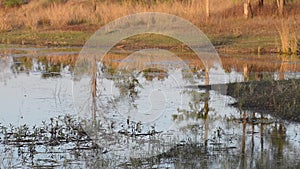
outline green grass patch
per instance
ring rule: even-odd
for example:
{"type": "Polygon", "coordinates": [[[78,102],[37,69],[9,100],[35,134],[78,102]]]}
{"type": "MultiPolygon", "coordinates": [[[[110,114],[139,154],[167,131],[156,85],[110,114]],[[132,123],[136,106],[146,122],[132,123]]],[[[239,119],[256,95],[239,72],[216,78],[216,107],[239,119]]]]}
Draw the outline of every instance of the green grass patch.
{"type": "Polygon", "coordinates": [[[124,40],[123,42],[125,42],[128,44],[135,44],[139,46],[143,46],[164,47],[170,47],[180,45],[181,43],[180,41],[171,37],[166,36],[158,34],[146,33],[145,34],[141,34],[130,37],[124,40]]]}
{"type": "Polygon", "coordinates": [[[11,32],[4,32],[0,34],[0,37],[1,43],[6,44],[25,44],[40,45],[61,46],[80,46],[84,45],[87,40],[87,39],[93,34],[89,32],[73,31],[43,31],[39,32],[29,31],[13,31],[11,32]]]}
{"type": "Polygon", "coordinates": [[[0,4],[2,2],[5,7],[13,7],[20,6],[27,3],[27,1],[25,0],[2,0],[1,2],[0,0],[0,4]]]}
{"type": "Polygon", "coordinates": [[[242,53],[247,53],[266,52],[270,52],[274,50],[276,50],[277,46],[276,41],[276,37],[268,35],[260,36],[239,35],[235,35],[227,34],[229,35],[225,35],[215,36],[213,35],[209,37],[213,45],[218,49],[230,52],[230,51],[234,51],[242,53]]]}
{"type": "MultiPolygon", "coordinates": [[[[82,31],[43,31],[21,30],[15,30],[10,32],[2,32],[0,35],[0,43],[5,44],[27,44],[47,46],[83,46],[93,33],[94,32],[82,31]]],[[[249,53],[266,52],[275,51],[278,46],[276,43],[276,37],[268,35],[259,36],[223,34],[221,35],[208,35],[208,37],[212,43],[217,49],[221,51],[232,52],[249,53]]],[[[130,37],[119,42],[116,46],[125,46],[125,49],[130,49],[135,50],[135,49],[158,48],[169,50],[174,53],[180,53],[185,52],[189,54],[193,53],[187,46],[178,40],[171,37],[166,36],[158,34],[153,34],[147,33],[145,34],[141,34],[130,37]]]]}

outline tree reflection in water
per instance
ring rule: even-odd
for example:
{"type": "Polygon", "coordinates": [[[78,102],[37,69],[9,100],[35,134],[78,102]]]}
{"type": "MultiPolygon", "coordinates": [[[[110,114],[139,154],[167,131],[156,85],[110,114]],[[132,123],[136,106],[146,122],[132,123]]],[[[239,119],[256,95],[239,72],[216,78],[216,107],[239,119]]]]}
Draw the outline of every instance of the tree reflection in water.
{"type": "MultiPolygon", "coordinates": [[[[1,126],[0,164],[2,168],[14,167],[43,168],[41,167],[76,168],[275,168],[299,168],[299,151],[298,137],[289,129],[298,125],[288,123],[254,111],[242,110],[231,108],[231,115],[221,116],[223,112],[217,109],[215,102],[216,93],[208,89],[195,89],[183,88],[181,95],[187,100],[186,106],[180,107],[172,113],[172,121],[181,125],[180,130],[186,133],[187,137],[176,142],[162,142],[170,145],[170,149],[149,157],[132,157],[113,154],[112,149],[101,144],[95,144],[81,127],[77,119],[69,116],[63,116],[48,120],[44,125],[34,127],[26,126],[1,126]]],[[[1,81],[8,81],[12,76],[33,71],[62,74],[65,69],[72,71],[73,61],[72,56],[57,57],[57,60],[44,57],[29,59],[25,57],[13,58],[1,58],[0,75],[1,81]],[[67,62],[62,59],[67,58],[67,62]]],[[[120,78],[113,79],[115,89],[120,93],[120,97],[114,99],[131,98],[132,106],[135,105],[145,87],[145,82],[150,83],[163,82],[171,78],[169,72],[164,69],[145,69],[134,74],[129,74],[120,78]]],[[[141,145],[151,145],[158,149],[162,148],[159,135],[155,128],[149,128],[149,133],[143,132],[141,123],[125,118],[123,128],[111,122],[104,130],[113,128],[123,136],[114,146],[124,145],[133,140],[142,140],[145,142],[137,142],[141,145]]],[[[206,70],[200,67],[196,69],[190,68],[192,74],[186,74],[181,70],[182,76],[185,83],[189,82],[190,77],[196,77],[208,84],[209,78],[206,70]]],[[[240,70],[241,74],[245,73],[245,80],[255,80],[255,76],[250,75],[250,65],[244,72],[240,70]]],[[[284,61],[280,72],[286,72],[288,61],[284,61]]],[[[116,139],[112,135],[104,134],[99,138],[107,138],[116,139]]],[[[107,72],[116,73],[115,69],[107,69],[107,72]]],[[[48,76],[44,78],[50,79],[54,76],[48,76]]]]}

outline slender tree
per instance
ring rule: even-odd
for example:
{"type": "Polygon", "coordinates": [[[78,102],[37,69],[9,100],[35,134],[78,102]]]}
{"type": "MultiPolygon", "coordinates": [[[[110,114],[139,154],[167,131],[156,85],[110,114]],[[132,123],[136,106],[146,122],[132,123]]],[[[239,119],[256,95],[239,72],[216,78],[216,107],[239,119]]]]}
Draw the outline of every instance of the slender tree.
{"type": "Polygon", "coordinates": [[[93,11],[95,12],[97,9],[97,7],[96,0],[92,0],[93,11]]]}
{"type": "Polygon", "coordinates": [[[97,105],[97,62],[96,57],[95,57],[92,64],[92,75],[91,84],[92,100],[92,107],[93,105],[92,109],[93,113],[92,117],[94,121],[96,119],[97,105]]]}
{"type": "Polygon", "coordinates": [[[263,8],[264,4],[264,0],[258,0],[258,6],[259,8],[263,8]]]}
{"type": "Polygon", "coordinates": [[[283,15],[284,11],[285,0],[276,0],[278,9],[279,15],[283,15]]]}
{"type": "Polygon", "coordinates": [[[210,16],[210,0],[206,0],[206,18],[209,18],[210,16]]]}
{"type": "Polygon", "coordinates": [[[244,14],[245,18],[249,19],[247,18],[251,17],[252,18],[253,17],[253,13],[251,5],[251,0],[244,0],[244,14]]]}

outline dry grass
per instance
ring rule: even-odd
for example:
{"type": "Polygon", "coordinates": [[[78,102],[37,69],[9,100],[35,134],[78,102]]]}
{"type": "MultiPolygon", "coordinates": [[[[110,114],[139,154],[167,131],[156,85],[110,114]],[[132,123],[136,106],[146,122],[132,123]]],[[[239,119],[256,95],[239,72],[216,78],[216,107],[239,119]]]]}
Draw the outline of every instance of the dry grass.
{"type": "MultiPolygon", "coordinates": [[[[57,28],[65,26],[74,25],[87,24],[102,25],[122,16],[139,12],[163,12],[177,15],[185,18],[191,21],[195,24],[199,24],[205,20],[205,5],[204,0],[179,1],[175,0],[173,1],[163,1],[159,3],[148,4],[140,2],[140,3],[132,1],[116,2],[112,3],[111,1],[98,1],[96,11],[93,8],[92,2],[88,0],[70,0],[65,3],[52,3],[48,0],[32,0],[30,3],[17,8],[1,10],[0,13],[1,18],[0,27],[1,31],[23,27],[33,29],[37,29],[47,27],[57,28]]],[[[213,0],[211,4],[211,13],[215,13],[226,9],[232,7],[232,3],[231,0],[223,0],[221,3],[217,0],[213,0]]]]}
{"type": "Polygon", "coordinates": [[[280,24],[280,26],[277,26],[277,29],[280,36],[281,47],[280,52],[286,54],[297,54],[298,50],[298,41],[296,33],[293,26],[291,26],[286,22],[283,19],[280,24]]]}
{"type": "MultiPolygon", "coordinates": [[[[290,51],[294,53],[298,50],[297,39],[300,35],[300,2],[287,2],[284,20],[289,26],[287,31],[281,24],[282,18],[275,13],[277,9],[272,2],[266,1],[263,11],[253,4],[252,4],[254,16],[252,19],[245,20],[243,16],[243,1],[223,0],[210,0],[211,14],[209,19],[206,18],[205,7],[205,0],[158,0],[154,1],[144,0],[97,0],[95,11],[92,0],[69,0],[65,3],[52,3],[58,0],[31,0],[28,4],[13,8],[0,8],[0,32],[14,32],[32,30],[27,32],[43,32],[51,30],[94,32],[102,26],[120,17],[139,12],[162,12],[176,15],[188,20],[200,28],[211,39],[215,40],[220,47],[227,47],[226,52],[232,49],[236,49],[240,51],[246,51],[243,49],[251,49],[248,51],[277,51],[274,42],[279,44],[281,51],[290,51]],[[281,42],[278,42],[279,37],[281,42]]],[[[2,43],[11,38],[13,42],[18,41],[13,37],[6,37],[3,35],[0,39],[2,43]]]]}
{"type": "Polygon", "coordinates": [[[7,17],[3,16],[3,14],[1,14],[0,17],[0,30],[7,30],[11,29],[11,25],[7,22],[7,17]]]}

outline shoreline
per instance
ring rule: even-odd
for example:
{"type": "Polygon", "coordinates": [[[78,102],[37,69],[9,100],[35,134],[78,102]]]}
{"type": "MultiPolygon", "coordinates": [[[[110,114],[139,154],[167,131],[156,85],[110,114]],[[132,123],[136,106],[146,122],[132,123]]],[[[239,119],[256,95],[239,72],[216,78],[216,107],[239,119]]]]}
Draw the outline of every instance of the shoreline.
{"type": "MultiPolygon", "coordinates": [[[[38,46],[59,47],[70,46],[79,47],[83,47],[86,42],[94,33],[93,31],[56,30],[49,31],[39,30],[35,31],[27,30],[16,30],[12,31],[8,31],[0,33],[0,43],[6,45],[4,44],[29,45],[38,46]]],[[[266,35],[264,36],[260,36],[260,39],[264,39],[264,41],[259,40],[253,41],[256,37],[251,35],[234,37],[229,34],[213,35],[215,34],[207,34],[208,37],[217,51],[226,54],[238,54],[236,53],[245,54],[282,54],[279,50],[273,43],[270,37],[266,35]]],[[[144,34],[139,37],[133,39],[123,40],[115,46],[119,46],[126,45],[127,49],[138,48],[142,49],[150,45],[147,44],[147,37],[144,38],[144,34]],[[136,45],[140,43],[142,45],[136,45]]],[[[174,41],[178,40],[165,41],[158,36],[156,36],[151,40],[159,42],[159,45],[154,46],[160,48],[168,48],[175,47],[181,45],[174,41]]]]}
{"type": "MultiPolygon", "coordinates": [[[[0,37],[0,43],[7,44],[39,45],[46,46],[83,46],[92,34],[103,26],[121,17],[142,12],[159,12],[174,15],[186,20],[199,29],[208,37],[218,52],[227,53],[261,54],[266,53],[293,54],[300,54],[300,2],[287,2],[281,14],[277,6],[272,2],[265,2],[262,6],[252,2],[252,12],[251,16],[245,17],[244,2],[234,2],[231,0],[225,0],[221,2],[216,0],[211,0],[211,4],[208,8],[210,13],[203,7],[205,2],[199,1],[191,1],[191,2],[179,0],[165,1],[158,1],[151,3],[143,1],[92,1],[80,1],[76,0],[52,1],[29,1],[28,3],[14,4],[0,4],[0,37]]],[[[156,37],[157,39],[152,39],[152,47],[157,47],[161,46],[166,47],[181,47],[168,42],[156,37]]],[[[127,48],[141,47],[145,47],[141,41],[147,38],[134,38],[138,41],[131,40],[126,42],[127,48]]],[[[124,44],[123,39],[119,44],[124,44]]]]}

